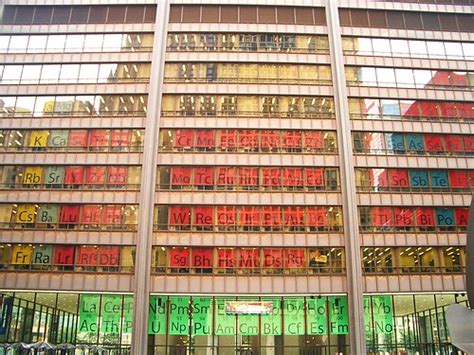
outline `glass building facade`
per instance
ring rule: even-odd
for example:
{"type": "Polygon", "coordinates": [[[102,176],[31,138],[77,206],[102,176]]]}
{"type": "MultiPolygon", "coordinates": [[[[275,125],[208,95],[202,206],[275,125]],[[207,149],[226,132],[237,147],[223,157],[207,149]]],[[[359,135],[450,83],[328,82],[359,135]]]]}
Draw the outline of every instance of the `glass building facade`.
{"type": "Polygon", "coordinates": [[[0,354],[16,354],[41,341],[50,344],[58,354],[94,353],[105,350],[112,354],[407,354],[462,354],[451,344],[444,309],[452,303],[467,304],[465,289],[467,211],[474,188],[474,3],[470,0],[357,1],[331,0],[226,2],[214,1],[142,0],[132,4],[123,0],[48,2],[5,0],[0,6],[0,310],[0,354]]]}

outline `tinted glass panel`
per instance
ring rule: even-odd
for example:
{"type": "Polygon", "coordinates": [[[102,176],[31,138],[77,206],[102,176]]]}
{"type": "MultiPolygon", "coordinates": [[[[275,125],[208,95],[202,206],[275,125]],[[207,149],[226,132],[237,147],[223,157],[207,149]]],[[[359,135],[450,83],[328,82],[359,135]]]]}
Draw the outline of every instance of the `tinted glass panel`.
{"type": "Polygon", "coordinates": [[[202,22],[207,23],[218,23],[219,21],[219,6],[203,6],[202,9],[202,22]]]}
{"type": "Polygon", "coordinates": [[[295,23],[294,12],[294,8],[286,7],[277,7],[277,11],[278,21],[279,24],[293,24],[295,23]]]}
{"type": "Polygon", "coordinates": [[[76,6],[72,8],[70,23],[87,23],[89,12],[89,6],[76,6]]]}
{"type": "Polygon", "coordinates": [[[94,6],[91,11],[90,14],[89,19],[89,23],[94,24],[98,24],[105,23],[106,21],[107,11],[107,7],[105,6],[94,6]]]}
{"type": "Polygon", "coordinates": [[[313,24],[313,18],[312,9],[310,8],[303,8],[297,7],[296,10],[296,23],[300,25],[309,25],[313,24]]]}
{"type": "Polygon", "coordinates": [[[263,23],[272,24],[276,23],[275,12],[275,8],[273,7],[267,7],[259,6],[258,9],[258,23],[263,23]]]}
{"type": "Polygon", "coordinates": [[[183,18],[182,22],[187,23],[196,23],[200,22],[200,10],[201,12],[200,6],[196,6],[186,5],[188,6],[183,6],[183,18]]]}
{"type": "Polygon", "coordinates": [[[50,23],[53,10],[53,7],[49,6],[41,6],[36,8],[33,24],[48,24],[50,23]]]}
{"type": "Polygon", "coordinates": [[[257,21],[257,8],[253,6],[240,6],[240,23],[256,23],[257,21]]]}
{"type": "Polygon", "coordinates": [[[225,6],[221,7],[221,22],[224,23],[237,23],[238,21],[238,7],[236,6],[225,6]]]}
{"type": "Polygon", "coordinates": [[[369,23],[368,22],[367,11],[365,10],[357,10],[353,9],[352,11],[351,9],[351,14],[352,26],[357,27],[367,27],[369,23]]]}
{"type": "Polygon", "coordinates": [[[110,8],[109,6],[109,11],[107,21],[107,23],[122,23],[124,22],[125,14],[125,7],[123,6],[111,6],[110,8]]]}
{"type": "Polygon", "coordinates": [[[71,10],[71,8],[67,6],[56,6],[55,5],[52,19],[52,23],[55,24],[68,23],[71,10]]]}

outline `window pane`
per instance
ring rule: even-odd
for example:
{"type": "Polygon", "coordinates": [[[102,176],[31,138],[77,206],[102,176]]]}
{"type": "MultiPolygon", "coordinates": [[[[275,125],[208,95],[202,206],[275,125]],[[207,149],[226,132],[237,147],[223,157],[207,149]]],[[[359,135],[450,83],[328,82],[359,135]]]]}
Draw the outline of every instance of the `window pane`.
{"type": "Polygon", "coordinates": [[[34,18],[33,23],[36,24],[49,24],[51,20],[53,7],[49,6],[37,6],[36,9],[34,18]]]}
{"type": "Polygon", "coordinates": [[[52,21],[51,23],[54,24],[65,24],[69,23],[69,18],[71,10],[71,7],[67,6],[55,6],[54,9],[52,21]]]}
{"type": "Polygon", "coordinates": [[[429,56],[431,58],[445,58],[444,45],[444,44],[445,43],[441,42],[430,41],[427,47],[429,56]]]}
{"type": "Polygon", "coordinates": [[[121,51],[122,49],[123,35],[121,34],[105,34],[103,40],[103,51],[121,51]]]}
{"type": "Polygon", "coordinates": [[[109,6],[109,10],[108,14],[107,23],[124,23],[125,15],[125,11],[126,7],[124,6],[114,5],[116,6],[109,6]]]}
{"type": "Polygon", "coordinates": [[[376,84],[376,79],[375,68],[373,68],[361,67],[359,73],[359,79],[363,86],[375,86],[376,84]]]}
{"type": "Polygon", "coordinates": [[[107,6],[94,6],[92,11],[90,13],[88,23],[93,24],[102,24],[106,23],[107,10],[107,6]]]}
{"type": "MultiPolygon", "coordinates": [[[[462,45],[464,56],[467,59],[473,60],[471,59],[474,58],[474,43],[462,43],[462,45]]],[[[448,48],[446,45],[446,50],[448,57],[451,55],[451,50],[448,50],[448,48]]]]}
{"type": "Polygon", "coordinates": [[[2,83],[7,84],[18,84],[20,83],[21,75],[23,70],[23,66],[21,65],[7,65],[4,70],[2,79],[2,83]]]}
{"type": "Polygon", "coordinates": [[[31,36],[28,46],[28,53],[31,53],[44,52],[46,45],[48,37],[49,36],[40,36],[34,35],[36,36],[31,36]]]}
{"type": "Polygon", "coordinates": [[[84,51],[96,52],[100,51],[102,47],[103,35],[91,34],[89,34],[85,36],[84,47],[84,51]]]}
{"type": "Polygon", "coordinates": [[[83,23],[83,24],[87,23],[89,14],[89,6],[73,6],[71,16],[70,23],[75,24],[79,24],[83,23]]]}
{"type": "Polygon", "coordinates": [[[138,5],[133,5],[131,6],[127,6],[127,12],[125,22],[128,23],[141,23],[143,22],[144,10],[144,6],[138,5]]]}
{"type": "Polygon", "coordinates": [[[67,35],[50,35],[48,39],[46,50],[48,52],[63,52],[65,46],[66,36],[67,35]]]}
{"type": "Polygon", "coordinates": [[[374,55],[385,55],[389,53],[390,53],[390,43],[388,39],[383,39],[373,38],[372,40],[374,55]]]}
{"type": "Polygon", "coordinates": [[[28,43],[29,36],[25,35],[24,36],[20,35],[21,36],[12,36],[9,47],[9,53],[22,53],[26,52],[26,50],[28,43]]]}
{"type": "Polygon", "coordinates": [[[68,35],[66,40],[65,51],[68,52],[79,52],[83,50],[85,35],[68,35]]]}
{"type": "Polygon", "coordinates": [[[80,83],[95,82],[97,79],[98,75],[99,65],[97,64],[83,64],[80,66],[79,81],[80,83]]]}
{"type": "Polygon", "coordinates": [[[423,41],[410,40],[409,42],[410,52],[412,56],[417,57],[426,57],[427,55],[426,43],[427,42],[423,41]]]}
{"type": "Polygon", "coordinates": [[[78,79],[80,65],[78,64],[63,64],[61,68],[60,79],[58,80],[62,83],[76,83],[78,79]]]}
{"type": "MultiPolygon", "coordinates": [[[[463,54],[461,43],[451,42],[445,42],[446,53],[447,53],[448,58],[452,58],[457,59],[462,58],[463,54]]],[[[472,57],[472,53],[468,53],[471,55],[472,57]]]]}
{"type": "Polygon", "coordinates": [[[0,53],[7,53],[8,49],[9,42],[10,40],[10,36],[6,35],[1,35],[0,38],[0,53]]]}
{"type": "Polygon", "coordinates": [[[42,66],[40,65],[27,65],[29,66],[25,66],[24,72],[22,76],[22,84],[33,83],[39,83],[39,81],[41,73],[42,66]]]}
{"type": "Polygon", "coordinates": [[[24,96],[22,97],[18,97],[16,102],[15,113],[17,115],[21,115],[30,116],[33,114],[35,105],[35,97],[30,97],[24,96]]]}
{"type": "Polygon", "coordinates": [[[392,53],[396,56],[400,56],[404,57],[409,56],[410,51],[409,50],[408,41],[406,40],[391,40],[392,53]]]}
{"type": "Polygon", "coordinates": [[[398,87],[414,87],[415,85],[413,73],[414,72],[410,69],[395,69],[395,73],[398,87]]]}
{"type": "Polygon", "coordinates": [[[16,24],[31,24],[32,22],[35,7],[31,6],[19,6],[18,8],[17,6],[17,11],[15,21],[16,24]]]}
{"type": "Polygon", "coordinates": [[[430,83],[432,79],[432,75],[430,71],[428,70],[414,70],[415,83],[417,87],[424,87],[429,83],[430,83]]]}
{"type": "Polygon", "coordinates": [[[373,50],[372,41],[370,38],[359,38],[355,40],[355,48],[359,53],[364,54],[369,54],[369,55],[373,54],[373,50]]]}
{"type": "Polygon", "coordinates": [[[60,67],[62,66],[58,65],[44,65],[42,70],[40,83],[45,84],[57,83],[59,79],[60,67]]]}

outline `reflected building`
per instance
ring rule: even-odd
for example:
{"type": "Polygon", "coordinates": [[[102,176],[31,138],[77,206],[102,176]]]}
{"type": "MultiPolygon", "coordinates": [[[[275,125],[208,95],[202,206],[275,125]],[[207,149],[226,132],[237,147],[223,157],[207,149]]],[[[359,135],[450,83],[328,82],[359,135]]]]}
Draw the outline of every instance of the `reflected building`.
{"type": "Polygon", "coordinates": [[[5,0],[0,6],[0,122],[0,195],[0,345],[45,341],[58,346],[74,345],[79,349],[109,349],[111,353],[158,354],[459,354],[451,343],[443,310],[452,303],[465,303],[465,236],[469,204],[474,187],[473,0],[431,0],[361,2],[309,0],[293,4],[278,0],[249,2],[169,1],[65,3],[5,0]]]}

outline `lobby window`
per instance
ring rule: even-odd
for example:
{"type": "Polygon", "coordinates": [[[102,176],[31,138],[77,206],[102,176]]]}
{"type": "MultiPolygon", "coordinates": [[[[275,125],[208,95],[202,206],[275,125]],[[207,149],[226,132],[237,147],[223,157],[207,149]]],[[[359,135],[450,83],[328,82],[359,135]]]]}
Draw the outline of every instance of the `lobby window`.
{"type": "Polygon", "coordinates": [[[184,96],[180,96],[179,104],[180,104],[179,108],[181,115],[187,116],[191,116],[195,115],[196,106],[195,103],[195,97],[193,96],[185,95],[187,96],[182,95],[184,96]]]}
{"type": "Polygon", "coordinates": [[[464,248],[452,247],[445,247],[441,248],[442,252],[442,264],[447,272],[454,272],[452,273],[461,272],[465,272],[465,263],[466,257],[464,248]]]}
{"type": "Polygon", "coordinates": [[[208,33],[209,34],[202,34],[200,38],[201,38],[201,45],[203,50],[208,51],[212,51],[216,50],[218,44],[217,35],[208,33]]]}
{"type": "Polygon", "coordinates": [[[374,248],[366,247],[363,250],[362,257],[363,269],[365,273],[393,273],[393,257],[391,248],[378,247],[374,248]]]}
{"type": "Polygon", "coordinates": [[[238,109],[237,101],[237,97],[235,96],[222,96],[221,99],[221,110],[223,115],[237,115],[238,109]]]}
{"type": "Polygon", "coordinates": [[[437,256],[433,247],[409,247],[407,248],[401,248],[399,253],[400,257],[400,267],[403,272],[414,272],[431,273],[435,273],[439,272],[439,261],[437,256]]]}
{"type": "Polygon", "coordinates": [[[259,45],[261,49],[266,50],[276,50],[278,46],[278,39],[277,35],[268,34],[264,34],[259,36],[259,45]]]}
{"type": "Polygon", "coordinates": [[[221,37],[222,49],[225,50],[234,50],[238,49],[239,44],[238,41],[239,35],[235,34],[222,34],[221,37]]]}
{"type": "Polygon", "coordinates": [[[280,109],[279,104],[279,99],[280,98],[272,96],[274,97],[268,96],[270,97],[262,97],[261,100],[262,113],[267,116],[272,116],[277,115],[280,109]]]}
{"type": "Polygon", "coordinates": [[[279,38],[279,45],[282,51],[292,51],[296,46],[296,36],[294,35],[281,35],[279,38]]]}
{"type": "Polygon", "coordinates": [[[257,49],[257,35],[249,34],[240,34],[239,37],[239,46],[240,50],[252,51],[256,51],[257,49]]]}
{"type": "Polygon", "coordinates": [[[216,114],[217,109],[216,98],[215,96],[201,96],[200,99],[200,106],[199,104],[200,110],[200,115],[203,116],[215,116],[216,114]]]}
{"type": "Polygon", "coordinates": [[[344,249],[340,248],[326,248],[312,248],[308,250],[309,260],[309,266],[310,270],[314,273],[345,273],[345,260],[344,249]]]}
{"type": "Polygon", "coordinates": [[[195,66],[194,64],[186,63],[188,64],[184,64],[180,65],[179,73],[179,77],[180,79],[189,80],[193,79],[195,75],[195,66]]]}

